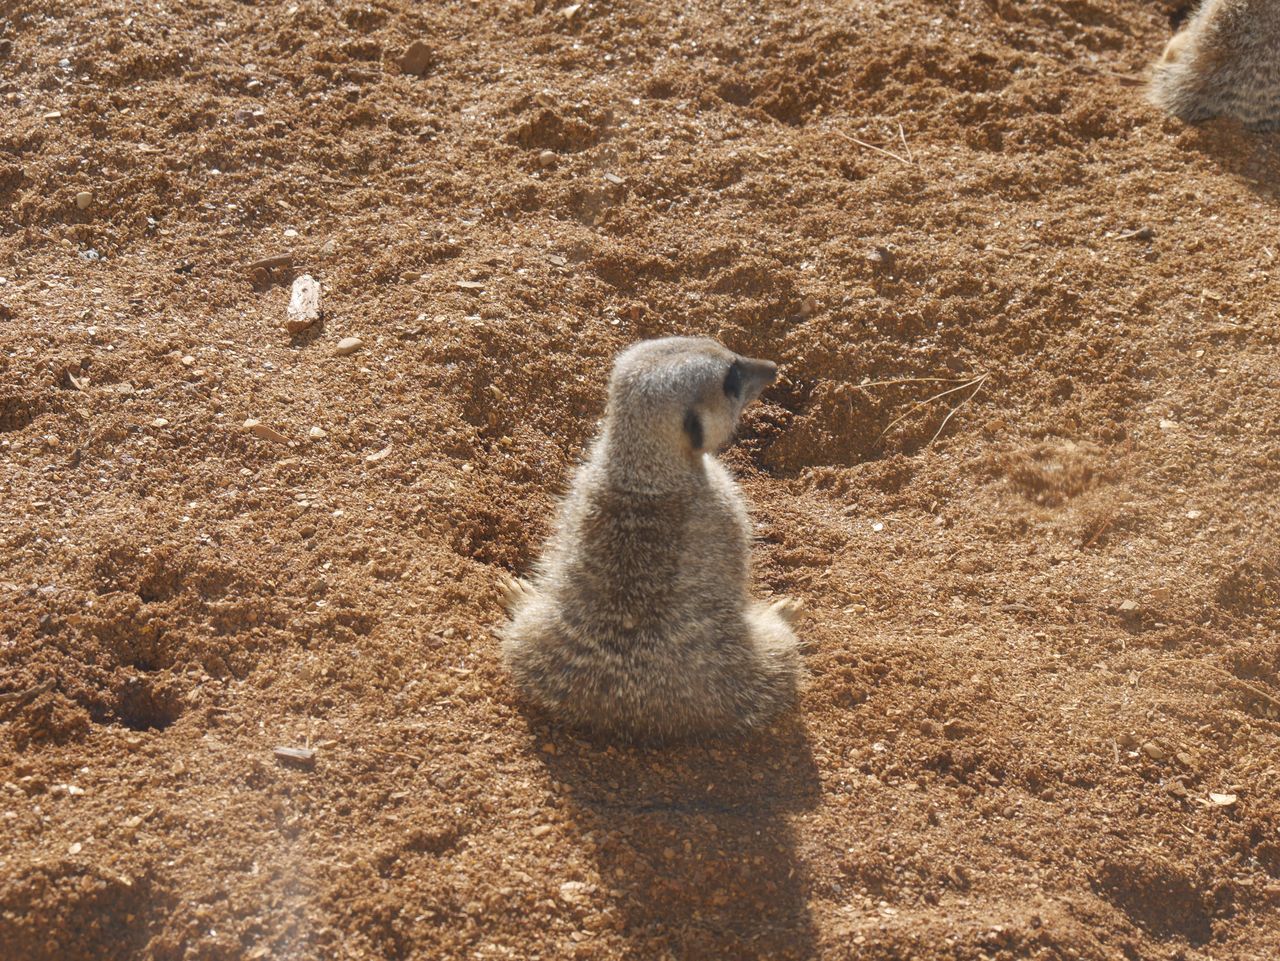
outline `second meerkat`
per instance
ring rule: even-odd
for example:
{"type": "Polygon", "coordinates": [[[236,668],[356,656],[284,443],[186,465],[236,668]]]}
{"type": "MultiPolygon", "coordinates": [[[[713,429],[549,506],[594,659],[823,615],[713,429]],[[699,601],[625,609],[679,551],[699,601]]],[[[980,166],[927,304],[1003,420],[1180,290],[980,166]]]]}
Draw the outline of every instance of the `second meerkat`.
{"type": "Polygon", "coordinates": [[[1220,116],[1231,116],[1255,128],[1274,127],[1280,120],[1280,0],[1204,0],[1182,28],[1169,41],[1160,60],[1155,65],[1147,96],[1165,111],[1189,122],[1220,116]]]}
{"type": "Polygon", "coordinates": [[[767,603],[749,597],[751,525],[739,488],[714,455],[730,441],[744,407],[776,379],[775,363],[738,356],[710,338],[671,337],[637,343],[618,356],[613,369],[604,424],[560,509],[554,531],[530,581],[505,579],[501,587],[511,619],[502,636],[504,657],[523,696],[571,725],[631,740],[651,741],[748,729],[767,721],[793,701],[802,670],[792,625],[800,606],[789,599],[767,603]]]}

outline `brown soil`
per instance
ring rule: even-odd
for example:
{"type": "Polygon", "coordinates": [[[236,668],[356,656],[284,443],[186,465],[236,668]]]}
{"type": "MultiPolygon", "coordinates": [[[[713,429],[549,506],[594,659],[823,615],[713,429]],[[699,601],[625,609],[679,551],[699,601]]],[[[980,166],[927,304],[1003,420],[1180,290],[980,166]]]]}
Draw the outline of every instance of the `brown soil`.
{"type": "Polygon", "coordinates": [[[469,958],[1271,959],[1280,941],[1280,365],[1276,364],[1279,141],[1223,121],[1192,128],[1159,117],[1131,81],[1163,46],[1174,5],[1136,0],[763,0],[757,3],[523,0],[127,4],[33,0],[0,8],[0,593],[0,948],[5,959],[469,958]],[[531,564],[561,483],[595,425],[610,356],[634,338],[697,331],[782,363],[787,379],[756,407],[729,459],[759,521],[758,590],[802,597],[811,682],[796,713],[756,739],[644,751],[588,743],[525,712],[510,691],[494,641],[496,575],[531,564]],[[283,331],[288,277],[251,278],[248,263],[286,250],[325,286],[323,323],[294,338],[283,331]],[[415,38],[427,44],[423,74],[402,73],[396,60],[415,38]],[[276,745],[315,748],[312,771],[277,762],[276,745]],[[246,431],[249,417],[288,435],[284,445],[246,431]],[[336,357],[335,342],[353,334],[364,349],[336,357]]]}

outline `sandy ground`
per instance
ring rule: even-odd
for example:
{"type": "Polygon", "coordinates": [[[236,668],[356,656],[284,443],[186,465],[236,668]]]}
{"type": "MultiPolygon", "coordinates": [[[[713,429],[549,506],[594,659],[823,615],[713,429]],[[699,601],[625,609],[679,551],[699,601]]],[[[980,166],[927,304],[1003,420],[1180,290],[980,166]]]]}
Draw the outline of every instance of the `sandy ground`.
{"type": "Polygon", "coordinates": [[[1276,137],[1163,120],[1134,83],[1168,37],[1172,5],[1136,0],[766,0],[745,4],[658,0],[79,4],[35,0],[0,5],[0,952],[6,959],[621,958],[1098,959],[1274,959],[1280,940],[1280,396],[1276,137]],[[758,737],[645,752],[587,742],[524,711],[497,657],[495,577],[531,564],[562,482],[597,423],[610,356],[635,338],[702,332],[785,368],[726,459],[741,478],[759,527],[757,590],[803,598],[810,681],[798,710],[758,737]],[[323,321],[297,336],[284,331],[289,271],[254,275],[252,262],[282,253],[324,285],[323,321]],[[277,745],[315,750],[310,770],[277,760],[277,745]]]}

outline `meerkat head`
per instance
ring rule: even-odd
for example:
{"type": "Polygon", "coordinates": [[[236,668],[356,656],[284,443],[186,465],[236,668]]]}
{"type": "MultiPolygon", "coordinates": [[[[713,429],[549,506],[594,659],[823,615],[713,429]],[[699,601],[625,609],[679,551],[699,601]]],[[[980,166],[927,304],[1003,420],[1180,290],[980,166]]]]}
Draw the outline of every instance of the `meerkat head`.
{"type": "Polygon", "coordinates": [[[617,356],[610,383],[607,423],[626,436],[626,443],[640,443],[651,448],[659,446],[669,453],[674,446],[691,457],[720,450],[731,441],[744,408],[777,378],[777,365],[770,361],[739,356],[711,338],[673,337],[638,342],[617,356]]]}

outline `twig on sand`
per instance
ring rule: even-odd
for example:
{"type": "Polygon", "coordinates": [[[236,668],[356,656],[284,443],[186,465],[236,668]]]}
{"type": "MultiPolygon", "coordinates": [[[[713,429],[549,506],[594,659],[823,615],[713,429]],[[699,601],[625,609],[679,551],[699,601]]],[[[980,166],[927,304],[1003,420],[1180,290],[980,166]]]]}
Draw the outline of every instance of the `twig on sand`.
{"type": "Polygon", "coordinates": [[[857,145],[887,156],[900,162],[909,165],[914,165],[914,161],[894,152],[866,142],[835,129],[836,135],[857,145]]]}
{"type": "Polygon", "coordinates": [[[905,133],[902,125],[899,121],[897,125],[898,126],[899,136],[905,152],[910,163],[914,164],[915,162],[913,153],[905,137],[905,133]]]}
{"type": "Polygon", "coordinates": [[[929,442],[930,444],[938,438],[951,419],[957,412],[977,395],[982,389],[989,374],[984,374],[971,383],[976,384],[974,391],[963,399],[960,403],[950,410],[929,442]]]}
{"type": "Polygon", "coordinates": [[[906,411],[898,416],[886,426],[877,439],[877,444],[891,430],[917,410],[943,397],[972,387],[976,388],[973,392],[965,397],[956,407],[951,410],[929,442],[935,441],[949,421],[959,409],[969,402],[981,389],[985,381],[989,377],[989,373],[984,373],[976,377],[968,380],[955,387],[942,391],[914,404],[906,411]]]}
{"type": "Polygon", "coordinates": [[[405,752],[378,748],[369,748],[375,753],[381,754],[385,756],[396,757],[421,763],[425,760],[420,756],[405,752]]]}
{"type": "Polygon", "coordinates": [[[1197,667],[1210,672],[1247,690],[1257,698],[1270,704],[1280,711],[1280,698],[1271,695],[1254,685],[1221,668],[1198,660],[1183,658],[1178,658],[1151,665],[1139,672],[1139,678],[1149,671],[1165,668],[1183,667],[1188,666],[1197,667]]]}
{"type": "Polygon", "coordinates": [[[52,689],[54,685],[53,679],[49,679],[25,691],[9,692],[0,695],[0,713],[6,714],[17,709],[34,700],[44,693],[52,689]]]}
{"type": "Polygon", "coordinates": [[[898,378],[860,383],[853,385],[856,389],[860,389],[869,387],[931,382],[954,383],[970,380],[972,378],[934,377],[911,377],[907,378],[898,378]]]}

